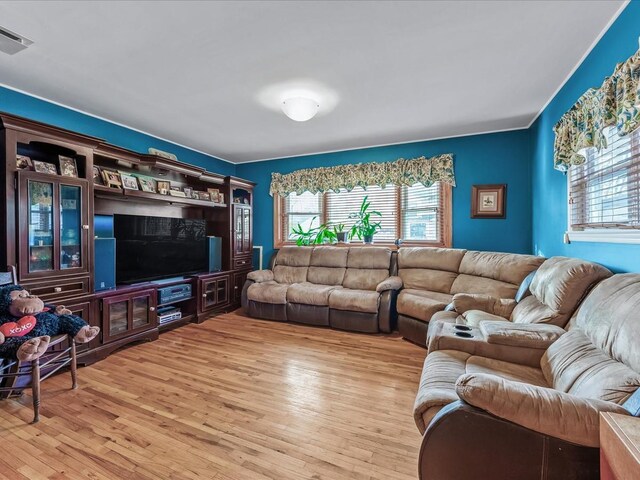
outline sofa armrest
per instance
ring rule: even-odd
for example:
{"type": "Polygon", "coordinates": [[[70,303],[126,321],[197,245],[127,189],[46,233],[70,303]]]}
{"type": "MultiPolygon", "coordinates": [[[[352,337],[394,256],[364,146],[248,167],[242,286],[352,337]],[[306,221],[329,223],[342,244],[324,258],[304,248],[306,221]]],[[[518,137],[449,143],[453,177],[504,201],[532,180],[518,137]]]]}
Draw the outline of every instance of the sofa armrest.
{"type": "Polygon", "coordinates": [[[516,300],[499,298],[483,294],[468,294],[463,293],[454,295],[452,301],[452,305],[455,311],[462,314],[470,310],[480,310],[495,315],[501,316],[509,319],[513,310],[517,304],[516,300]]]}
{"type": "MultiPolygon", "coordinates": [[[[429,353],[440,350],[454,350],[478,356],[539,368],[541,359],[546,350],[546,346],[540,346],[508,345],[488,342],[481,328],[477,327],[456,324],[449,321],[441,321],[434,318],[429,323],[427,338],[427,348],[429,353]]],[[[505,328],[514,325],[510,322],[500,321],[495,323],[505,324],[505,328]]]]}
{"type": "Polygon", "coordinates": [[[257,283],[261,283],[271,281],[275,278],[271,270],[256,270],[251,272],[247,274],[247,279],[251,280],[257,283]]]}
{"type": "Polygon", "coordinates": [[[519,382],[506,380],[498,376],[478,373],[461,375],[456,382],[456,392],[462,400],[495,416],[537,432],[580,445],[591,447],[599,447],[599,412],[612,412],[629,416],[629,412],[620,405],[607,401],[579,397],[552,389],[519,382]]]}
{"type": "Polygon", "coordinates": [[[562,335],[567,332],[560,327],[548,324],[519,324],[510,322],[494,321],[485,320],[480,322],[479,327],[486,341],[491,344],[505,345],[510,346],[546,349],[562,335]]]}
{"type": "Polygon", "coordinates": [[[539,433],[496,417],[485,411],[458,400],[445,407],[432,419],[423,437],[418,460],[419,478],[424,480],[445,479],[459,479],[534,480],[547,479],[600,480],[600,449],[581,446],[539,433]]]}
{"type": "Polygon", "coordinates": [[[378,284],[375,290],[380,293],[387,290],[398,290],[402,288],[403,284],[402,279],[398,276],[390,276],[378,284]]]}

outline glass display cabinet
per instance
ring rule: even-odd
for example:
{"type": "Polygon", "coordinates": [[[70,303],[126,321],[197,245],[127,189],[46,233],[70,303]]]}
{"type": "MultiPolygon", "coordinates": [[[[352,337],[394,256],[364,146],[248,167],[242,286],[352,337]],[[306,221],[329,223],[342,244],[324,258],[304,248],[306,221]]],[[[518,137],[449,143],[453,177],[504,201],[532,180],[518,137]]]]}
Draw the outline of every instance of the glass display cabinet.
{"type": "Polygon", "coordinates": [[[88,241],[88,186],[86,180],[60,177],[37,172],[26,171],[18,173],[19,209],[28,214],[27,221],[19,224],[19,280],[88,272],[88,257],[87,253],[88,241]]]}

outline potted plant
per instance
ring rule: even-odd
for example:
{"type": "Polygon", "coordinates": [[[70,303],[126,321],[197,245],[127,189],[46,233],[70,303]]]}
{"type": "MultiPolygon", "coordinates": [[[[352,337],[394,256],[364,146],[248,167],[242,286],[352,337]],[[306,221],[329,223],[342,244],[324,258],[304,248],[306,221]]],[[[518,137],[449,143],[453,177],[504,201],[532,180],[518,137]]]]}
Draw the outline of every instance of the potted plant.
{"type": "Polygon", "coordinates": [[[345,229],[345,225],[341,223],[333,226],[334,233],[339,244],[340,243],[347,243],[349,239],[347,230],[346,232],[345,229]]]}
{"type": "Polygon", "coordinates": [[[296,237],[296,244],[299,246],[306,246],[316,244],[332,243],[336,241],[336,235],[326,223],[316,227],[311,226],[317,217],[312,217],[309,228],[305,230],[300,224],[292,228],[292,232],[296,237]]]}
{"type": "Polygon", "coordinates": [[[349,217],[356,220],[349,233],[350,238],[356,237],[363,240],[365,244],[369,244],[373,243],[373,238],[376,232],[381,229],[381,222],[372,222],[371,218],[373,215],[382,217],[382,214],[378,211],[373,210],[369,211],[370,204],[367,200],[369,196],[365,196],[358,212],[350,214],[349,217]]]}

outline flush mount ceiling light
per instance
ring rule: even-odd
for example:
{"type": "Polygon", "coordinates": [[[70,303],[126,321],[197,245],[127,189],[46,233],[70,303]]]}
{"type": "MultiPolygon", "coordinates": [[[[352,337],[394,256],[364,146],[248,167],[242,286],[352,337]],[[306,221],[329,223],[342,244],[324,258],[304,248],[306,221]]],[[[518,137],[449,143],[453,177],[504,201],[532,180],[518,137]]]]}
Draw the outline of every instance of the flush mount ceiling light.
{"type": "Polygon", "coordinates": [[[339,97],[336,91],[317,81],[309,79],[299,78],[283,82],[267,85],[257,92],[255,99],[265,108],[279,114],[284,113],[289,118],[298,122],[308,121],[316,116],[320,117],[331,113],[336,107],[339,102],[339,97]]]}
{"type": "Polygon", "coordinates": [[[281,107],[286,116],[295,121],[301,122],[308,121],[316,115],[319,109],[319,103],[313,99],[305,97],[293,97],[283,100],[281,107]]]}

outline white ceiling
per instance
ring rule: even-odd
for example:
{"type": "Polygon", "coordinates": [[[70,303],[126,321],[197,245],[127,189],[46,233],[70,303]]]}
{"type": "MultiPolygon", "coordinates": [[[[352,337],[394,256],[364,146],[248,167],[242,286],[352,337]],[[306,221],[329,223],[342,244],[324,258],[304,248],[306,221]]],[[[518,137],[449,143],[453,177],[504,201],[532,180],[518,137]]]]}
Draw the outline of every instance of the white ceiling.
{"type": "Polygon", "coordinates": [[[527,127],[625,2],[620,1],[324,2],[60,2],[4,2],[0,2],[0,25],[36,42],[28,49],[11,57],[0,53],[0,83],[96,115],[233,162],[237,162],[527,127]],[[311,87],[323,96],[319,115],[306,123],[293,122],[277,110],[280,87],[311,87]]]}

